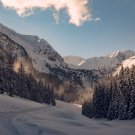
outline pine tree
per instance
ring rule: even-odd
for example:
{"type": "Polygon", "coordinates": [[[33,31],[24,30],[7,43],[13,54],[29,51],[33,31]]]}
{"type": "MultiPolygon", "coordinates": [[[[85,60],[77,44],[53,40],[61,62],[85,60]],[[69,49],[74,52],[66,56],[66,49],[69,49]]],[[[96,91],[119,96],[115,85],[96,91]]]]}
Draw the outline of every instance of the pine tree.
{"type": "Polygon", "coordinates": [[[111,80],[110,92],[111,96],[110,97],[110,103],[108,111],[107,118],[111,120],[113,119],[117,119],[118,118],[119,110],[119,98],[117,89],[118,89],[117,83],[116,83],[114,79],[111,80]]]}
{"type": "Polygon", "coordinates": [[[22,62],[20,63],[20,67],[18,71],[18,78],[17,82],[18,86],[18,96],[22,97],[23,98],[27,98],[28,96],[27,95],[27,91],[28,89],[27,88],[26,79],[24,66],[22,62]]]}
{"type": "Polygon", "coordinates": [[[131,91],[130,96],[131,94],[130,99],[129,105],[130,103],[129,107],[128,118],[131,119],[135,119],[135,67],[134,65],[131,71],[130,78],[130,87],[131,91]]]}
{"type": "Polygon", "coordinates": [[[0,67],[0,94],[4,94],[4,68],[0,67]]]}
{"type": "Polygon", "coordinates": [[[14,76],[13,65],[13,60],[11,55],[9,55],[8,60],[7,64],[6,62],[5,74],[6,72],[5,78],[6,76],[5,80],[6,86],[5,85],[6,89],[5,87],[7,93],[8,93],[9,96],[13,96],[14,92],[14,85],[15,81],[14,78],[15,80],[14,76]]]}
{"type": "Polygon", "coordinates": [[[33,92],[32,88],[33,90],[34,79],[32,75],[30,74],[27,78],[26,84],[27,86],[27,92],[28,96],[27,94],[28,99],[32,100],[33,98],[32,99],[33,92]]]}
{"type": "Polygon", "coordinates": [[[129,119],[135,119],[135,89],[131,91],[131,101],[129,109],[129,119]]]}
{"type": "Polygon", "coordinates": [[[56,106],[56,103],[54,95],[54,90],[51,86],[50,92],[51,104],[54,106],[56,106]]]}
{"type": "Polygon", "coordinates": [[[93,118],[94,116],[94,111],[93,106],[91,101],[91,103],[89,102],[84,102],[82,106],[82,115],[84,115],[90,118],[93,118]]]}
{"type": "Polygon", "coordinates": [[[103,87],[99,84],[97,88],[96,86],[95,92],[93,98],[93,102],[94,110],[95,118],[102,118],[104,115],[104,101],[105,95],[103,87]]]}

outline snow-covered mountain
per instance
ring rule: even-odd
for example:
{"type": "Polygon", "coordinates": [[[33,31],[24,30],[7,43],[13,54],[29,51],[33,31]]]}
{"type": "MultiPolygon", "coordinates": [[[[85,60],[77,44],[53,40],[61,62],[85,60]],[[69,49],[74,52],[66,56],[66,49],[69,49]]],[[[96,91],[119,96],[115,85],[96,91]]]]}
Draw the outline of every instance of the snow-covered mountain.
{"type": "Polygon", "coordinates": [[[68,67],[75,68],[78,66],[81,66],[85,61],[86,60],[82,58],[77,56],[65,56],[64,58],[63,56],[65,63],[66,63],[70,66],[68,67]]]}
{"type": "Polygon", "coordinates": [[[111,57],[112,58],[116,57],[120,59],[120,58],[123,59],[121,58],[126,59],[127,59],[135,55],[135,51],[129,50],[125,50],[127,51],[116,51],[108,55],[107,56],[107,57],[111,57]]]}
{"type": "MultiPolygon", "coordinates": [[[[23,47],[27,52],[27,53],[32,60],[32,63],[35,69],[41,72],[48,73],[49,73],[49,69],[46,66],[46,64],[50,65],[52,67],[64,67],[67,65],[64,62],[63,58],[56,52],[46,40],[42,39],[41,40],[38,36],[30,35],[23,35],[19,34],[12,30],[1,24],[0,25],[0,33],[2,37],[2,34],[6,35],[7,37],[15,43],[23,47]]],[[[10,44],[5,42],[5,46],[7,43],[8,47],[9,45],[10,44]]],[[[1,41],[2,43],[2,38],[1,41]]],[[[16,53],[18,53],[17,51],[16,53]]],[[[4,39],[3,40],[4,42],[4,39]]],[[[19,52],[19,49],[18,50],[19,52]]]]}
{"type": "MultiPolygon", "coordinates": [[[[135,55],[135,51],[129,50],[125,50],[127,51],[117,51],[105,56],[98,57],[94,57],[87,59],[83,62],[82,63],[77,65],[75,64],[71,67],[75,67],[77,69],[84,69],[88,70],[99,69],[105,69],[109,71],[110,70],[114,68],[124,60],[125,60],[135,55]]],[[[71,58],[69,57],[68,57],[68,61],[72,60],[72,56],[71,58]]],[[[66,62],[69,64],[71,63],[66,62]]]]}

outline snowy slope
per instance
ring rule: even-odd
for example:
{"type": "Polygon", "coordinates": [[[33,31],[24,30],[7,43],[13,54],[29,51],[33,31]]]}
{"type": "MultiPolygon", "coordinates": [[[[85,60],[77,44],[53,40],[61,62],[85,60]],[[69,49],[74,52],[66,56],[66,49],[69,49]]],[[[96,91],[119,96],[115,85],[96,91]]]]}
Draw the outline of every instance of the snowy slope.
{"type": "Polygon", "coordinates": [[[132,57],[123,61],[121,65],[122,66],[125,68],[128,68],[126,67],[131,68],[134,64],[135,66],[135,56],[132,57]]]}
{"type": "Polygon", "coordinates": [[[119,74],[120,71],[122,67],[125,68],[132,68],[133,64],[135,67],[135,56],[131,57],[130,58],[125,60],[116,68],[114,74],[113,72],[114,75],[119,74]]]}
{"type": "Polygon", "coordinates": [[[0,134],[3,135],[134,135],[135,131],[135,121],[116,121],[96,120],[90,119],[85,117],[81,115],[81,107],[76,105],[66,103],[58,101],[57,100],[57,105],[56,107],[52,107],[47,105],[40,104],[17,98],[0,95],[0,134]]]}
{"type": "MultiPolygon", "coordinates": [[[[73,63],[76,63],[74,62],[71,64],[74,65],[73,67],[72,65],[73,69],[74,67],[80,69],[85,69],[89,70],[98,69],[103,69],[110,70],[114,68],[124,60],[129,58],[135,55],[135,52],[130,50],[128,50],[121,52],[122,51],[117,51],[105,56],[97,57],[93,57],[85,60],[85,62],[83,59],[81,63],[77,65],[73,63]]],[[[69,62],[66,62],[70,64],[70,60],[71,62],[73,58],[69,56],[68,59],[69,62]]]]}
{"type": "Polygon", "coordinates": [[[52,67],[64,67],[67,65],[64,62],[63,58],[50,46],[48,42],[43,39],[41,39],[37,36],[29,35],[23,35],[19,34],[12,30],[8,28],[1,24],[0,25],[0,33],[5,34],[7,36],[16,43],[23,47],[24,47],[32,61],[34,68],[38,70],[39,71],[47,73],[50,71],[46,68],[46,64],[48,64],[52,67]]]}

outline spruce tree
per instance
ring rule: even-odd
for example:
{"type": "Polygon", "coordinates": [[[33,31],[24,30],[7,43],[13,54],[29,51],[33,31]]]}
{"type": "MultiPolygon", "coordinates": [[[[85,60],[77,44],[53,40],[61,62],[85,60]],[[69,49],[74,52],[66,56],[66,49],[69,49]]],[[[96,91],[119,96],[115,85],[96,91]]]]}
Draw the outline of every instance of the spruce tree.
{"type": "Polygon", "coordinates": [[[0,94],[4,94],[4,68],[0,67],[0,94]]]}
{"type": "Polygon", "coordinates": [[[20,63],[20,67],[18,71],[18,78],[17,82],[18,86],[18,96],[23,97],[21,98],[26,98],[27,96],[27,90],[26,79],[24,66],[22,62],[20,63]]]}
{"type": "Polygon", "coordinates": [[[6,91],[9,96],[13,96],[14,90],[14,85],[15,81],[13,67],[13,60],[11,54],[10,56],[9,54],[8,61],[6,64],[5,73],[6,73],[5,78],[5,82],[6,86],[4,87],[6,87],[6,91]]]}

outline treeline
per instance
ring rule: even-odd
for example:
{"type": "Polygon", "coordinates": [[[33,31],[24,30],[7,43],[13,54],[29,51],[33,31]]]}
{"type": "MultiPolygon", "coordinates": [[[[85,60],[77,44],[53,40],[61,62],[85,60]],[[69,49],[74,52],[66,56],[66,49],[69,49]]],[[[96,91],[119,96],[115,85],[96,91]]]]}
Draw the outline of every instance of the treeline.
{"type": "Polygon", "coordinates": [[[95,89],[93,94],[93,98],[90,100],[84,103],[82,107],[82,114],[90,118],[102,119],[103,118],[111,120],[116,119],[124,120],[131,119],[135,119],[135,67],[134,65],[131,69],[127,68],[125,70],[122,66],[120,73],[119,71],[119,75],[113,76],[111,76],[104,80],[100,81],[95,85],[95,89]]]}
{"type": "Polygon", "coordinates": [[[55,105],[56,103],[55,104],[54,92],[53,88],[50,87],[43,84],[42,80],[37,81],[31,74],[27,75],[25,72],[25,69],[23,63],[21,62],[20,66],[17,73],[13,71],[13,62],[12,58],[10,58],[7,63],[2,63],[4,64],[0,65],[0,94],[2,94],[6,93],[10,96],[18,96],[22,98],[28,99],[36,102],[45,103],[55,105]]]}

